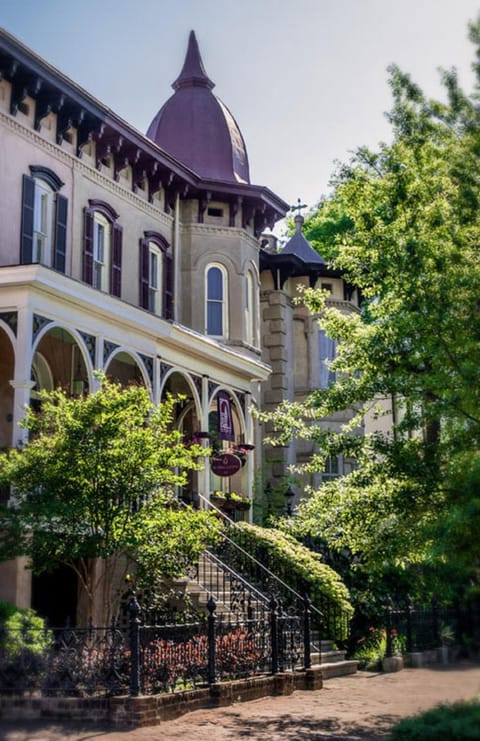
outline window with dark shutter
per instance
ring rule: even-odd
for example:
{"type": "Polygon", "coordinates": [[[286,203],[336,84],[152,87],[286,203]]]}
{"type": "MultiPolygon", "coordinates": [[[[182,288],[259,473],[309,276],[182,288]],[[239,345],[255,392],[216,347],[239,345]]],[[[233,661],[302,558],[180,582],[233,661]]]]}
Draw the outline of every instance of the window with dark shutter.
{"type": "Polygon", "coordinates": [[[85,209],[84,218],[84,240],[83,263],[83,280],[91,286],[93,283],[93,236],[94,220],[93,211],[90,209],[85,209]]]}
{"type": "Polygon", "coordinates": [[[173,319],[174,299],[174,293],[173,289],[174,281],[173,256],[169,251],[164,256],[164,280],[163,315],[165,319],[173,319]]]}
{"type": "Polygon", "coordinates": [[[140,242],[139,273],[139,306],[168,319],[173,319],[173,261],[168,242],[161,234],[153,231],[144,231],[144,237],[140,242]]]}
{"type": "Polygon", "coordinates": [[[113,241],[112,248],[111,271],[111,287],[110,291],[113,296],[121,297],[121,285],[122,263],[122,235],[123,231],[121,226],[116,223],[113,226],[113,241]]]}
{"type": "Polygon", "coordinates": [[[106,202],[95,199],[90,199],[84,213],[83,281],[97,289],[108,292],[117,297],[121,297],[122,270],[122,239],[123,231],[122,227],[117,221],[119,216],[113,208],[106,202]]]}
{"type": "Polygon", "coordinates": [[[31,176],[23,175],[21,236],[20,249],[20,264],[39,263],[65,273],[66,265],[66,244],[68,200],[57,192],[65,185],[58,176],[50,169],[39,165],[30,165],[31,176]]]}
{"type": "Polygon", "coordinates": [[[33,248],[34,201],[35,197],[35,179],[29,176],[23,174],[22,210],[21,237],[20,252],[20,264],[28,264],[32,262],[33,248]]]}
{"type": "Polygon", "coordinates": [[[139,289],[140,299],[140,306],[145,309],[149,309],[149,242],[146,238],[140,241],[140,262],[139,269],[140,285],[139,289]]]}
{"type": "Polygon", "coordinates": [[[67,224],[68,200],[63,196],[57,193],[56,204],[56,224],[55,233],[54,256],[54,268],[59,271],[65,274],[66,266],[66,236],[67,224]]]}

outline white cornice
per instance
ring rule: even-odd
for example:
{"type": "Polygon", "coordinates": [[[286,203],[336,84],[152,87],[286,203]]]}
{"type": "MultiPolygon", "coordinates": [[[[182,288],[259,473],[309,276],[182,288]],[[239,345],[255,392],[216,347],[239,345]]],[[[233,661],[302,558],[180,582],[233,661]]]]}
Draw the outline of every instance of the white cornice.
{"type": "Polygon", "coordinates": [[[10,310],[15,309],[7,289],[14,289],[16,297],[22,287],[29,293],[51,300],[50,312],[44,309],[51,319],[72,324],[75,314],[82,318],[82,327],[74,327],[94,333],[104,334],[113,341],[122,344],[122,338],[127,335],[135,338],[135,351],[142,353],[159,355],[166,361],[179,365],[198,373],[206,369],[211,377],[223,378],[233,375],[243,384],[256,380],[265,381],[270,373],[270,367],[262,362],[222,344],[182,325],[164,320],[142,309],[40,265],[10,266],[0,268],[0,285],[10,310]],[[69,315],[71,311],[69,322],[64,322],[64,317],[69,315]]]}

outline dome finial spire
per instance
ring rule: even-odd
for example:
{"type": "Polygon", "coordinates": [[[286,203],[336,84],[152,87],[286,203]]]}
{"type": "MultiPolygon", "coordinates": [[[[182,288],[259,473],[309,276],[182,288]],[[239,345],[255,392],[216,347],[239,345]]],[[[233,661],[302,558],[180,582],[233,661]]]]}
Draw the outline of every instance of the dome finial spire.
{"type": "Polygon", "coordinates": [[[216,86],[209,78],[206,73],[200,53],[197,40],[193,29],[189,36],[188,46],[186,55],[182,70],[179,76],[172,85],[173,89],[177,90],[182,87],[197,86],[202,86],[212,89],[216,86]]]}
{"type": "Polygon", "coordinates": [[[294,220],[296,232],[301,232],[304,222],[304,218],[301,212],[302,209],[307,207],[307,205],[301,203],[301,198],[297,198],[297,205],[293,205],[290,207],[290,211],[297,212],[295,215],[294,220]]]}

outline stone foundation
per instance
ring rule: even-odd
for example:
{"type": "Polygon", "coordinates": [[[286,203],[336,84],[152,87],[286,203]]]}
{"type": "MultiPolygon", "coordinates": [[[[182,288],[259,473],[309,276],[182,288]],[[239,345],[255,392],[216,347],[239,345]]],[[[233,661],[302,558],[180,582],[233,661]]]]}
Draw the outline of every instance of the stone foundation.
{"type": "Polygon", "coordinates": [[[244,702],[268,696],[283,695],[290,695],[296,690],[316,690],[321,688],[323,683],[320,666],[304,671],[279,673],[226,682],[215,683],[209,687],[186,691],[133,698],[126,696],[107,698],[22,697],[6,696],[0,697],[0,719],[12,720],[18,717],[27,718],[48,718],[52,720],[89,720],[92,724],[109,723],[116,727],[125,726],[134,727],[156,725],[163,721],[175,719],[188,712],[203,708],[228,706],[236,702],[244,702]]]}

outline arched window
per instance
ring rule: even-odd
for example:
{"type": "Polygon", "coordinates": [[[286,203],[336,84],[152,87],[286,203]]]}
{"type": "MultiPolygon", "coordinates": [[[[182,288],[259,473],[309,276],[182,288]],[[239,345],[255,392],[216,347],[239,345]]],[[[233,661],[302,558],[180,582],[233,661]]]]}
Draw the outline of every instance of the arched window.
{"type": "Polygon", "coordinates": [[[227,275],[224,267],[215,264],[208,266],[206,273],[206,334],[216,337],[225,337],[228,331],[227,324],[227,275]]]}
{"type": "Polygon", "coordinates": [[[65,273],[66,261],[66,233],[68,202],[66,198],[58,193],[63,183],[54,172],[44,166],[32,166],[30,168],[31,176],[23,175],[22,213],[20,260],[21,264],[40,263],[65,273]]]}
{"type": "Polygon", "coordinates": [[[336,375],[335,371],[331,369],[330,365],[336,356],[336,341],[328,337],[323,329],[319,329],[318,334],[319,364],[319,384],[320,388],[327,388],[336,381],[336,375]]]}
{"type": "Polygon", "coordinates": [[[162,235],[152,232],[144,232],[144,239],[140,240],[140,305],[144,308],[167,319],[173,318],[173,260],[168,244],[162,235]]]}
{"type": "Polygon", "coordinates": [[[83,276],[85,282],[100,290],[108,292],[115,296],[121,297],[122,240],[122,227],[117,223],[118,215],[112,207],[102,201],[90,200],[89,207],[85,209],[84,237],[83,276]]]}
{"type": "Polygon", "coordinates": [[[248,344],[258,346],[257,325],[257,309],[254,277],[251,271],[248,271],[246,277],[245,315],[245,339],[248,344]]]}

